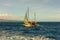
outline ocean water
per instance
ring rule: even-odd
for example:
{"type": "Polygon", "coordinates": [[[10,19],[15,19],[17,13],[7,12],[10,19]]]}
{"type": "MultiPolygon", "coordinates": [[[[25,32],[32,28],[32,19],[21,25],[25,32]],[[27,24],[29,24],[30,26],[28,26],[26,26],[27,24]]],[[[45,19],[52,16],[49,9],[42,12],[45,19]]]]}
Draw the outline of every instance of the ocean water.
{"type": "Polygon", "coordinates": [[[0,22],[0,40],[60,40],[60,22],[38,22],[39,25],[38,26],[26,27],[23,25],[23,22],[0,22]]]}

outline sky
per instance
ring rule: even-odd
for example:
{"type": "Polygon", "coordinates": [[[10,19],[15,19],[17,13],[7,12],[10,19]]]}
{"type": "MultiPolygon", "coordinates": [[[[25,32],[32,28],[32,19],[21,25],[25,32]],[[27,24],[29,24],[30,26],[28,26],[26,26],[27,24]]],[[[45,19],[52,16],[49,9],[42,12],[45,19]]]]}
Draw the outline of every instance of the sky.
{"type": "Polygon", "coordinates": [[[37,21],[60,21],[60,0],[0,0],[0,19],[4,19],[15,20],[24,20],[24,17],[28,7],[29,9],[29,14],[30,20],[33,20],[34,18],[33,14],[34,15],[35,12],[36,14],[37,21]]]}

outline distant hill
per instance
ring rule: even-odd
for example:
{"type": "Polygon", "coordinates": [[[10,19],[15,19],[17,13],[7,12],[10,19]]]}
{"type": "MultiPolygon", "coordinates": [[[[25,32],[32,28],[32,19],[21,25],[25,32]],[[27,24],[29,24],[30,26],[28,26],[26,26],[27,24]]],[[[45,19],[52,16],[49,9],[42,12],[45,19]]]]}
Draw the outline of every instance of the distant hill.
{"type": "Polygon", "coordinates": [[[7,21],[9,20],[1,19],[0,20],[1,21],[7,21]]]}
{"type": "Polygon", "coordinates": [[[4,19],[0,19],[0,22],[20,22],[17,20],[10,20],[4,19]]]}

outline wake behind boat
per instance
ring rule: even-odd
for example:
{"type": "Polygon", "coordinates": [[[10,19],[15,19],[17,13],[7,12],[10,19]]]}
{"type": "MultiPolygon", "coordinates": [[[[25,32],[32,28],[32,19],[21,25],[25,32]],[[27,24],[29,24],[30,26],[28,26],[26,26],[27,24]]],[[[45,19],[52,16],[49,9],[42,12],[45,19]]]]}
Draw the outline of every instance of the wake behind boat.
{"type": "Polygon", "coordinates": [[[24,20],[24,26],[29,27],[33,26],[37,26],[36,18],[36,14],[34,12],[34,21],[33,22],[29,20],[29,7],[25,15],[24,20]]]}

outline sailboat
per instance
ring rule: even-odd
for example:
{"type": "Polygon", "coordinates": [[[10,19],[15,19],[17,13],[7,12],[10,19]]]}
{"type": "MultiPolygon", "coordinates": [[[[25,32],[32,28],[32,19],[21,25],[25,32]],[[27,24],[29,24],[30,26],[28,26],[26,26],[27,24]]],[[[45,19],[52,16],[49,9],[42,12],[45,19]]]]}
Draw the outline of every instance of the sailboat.
{"type": "Polygon", "coordinates": [[[24,26],[28,27],[35,26],[36,26],[37,22],[36,21],[36,14],[34,12],[34,22],[30,21],[29,18],[29,7],[25,15],[24,20],[24,26]]]}

